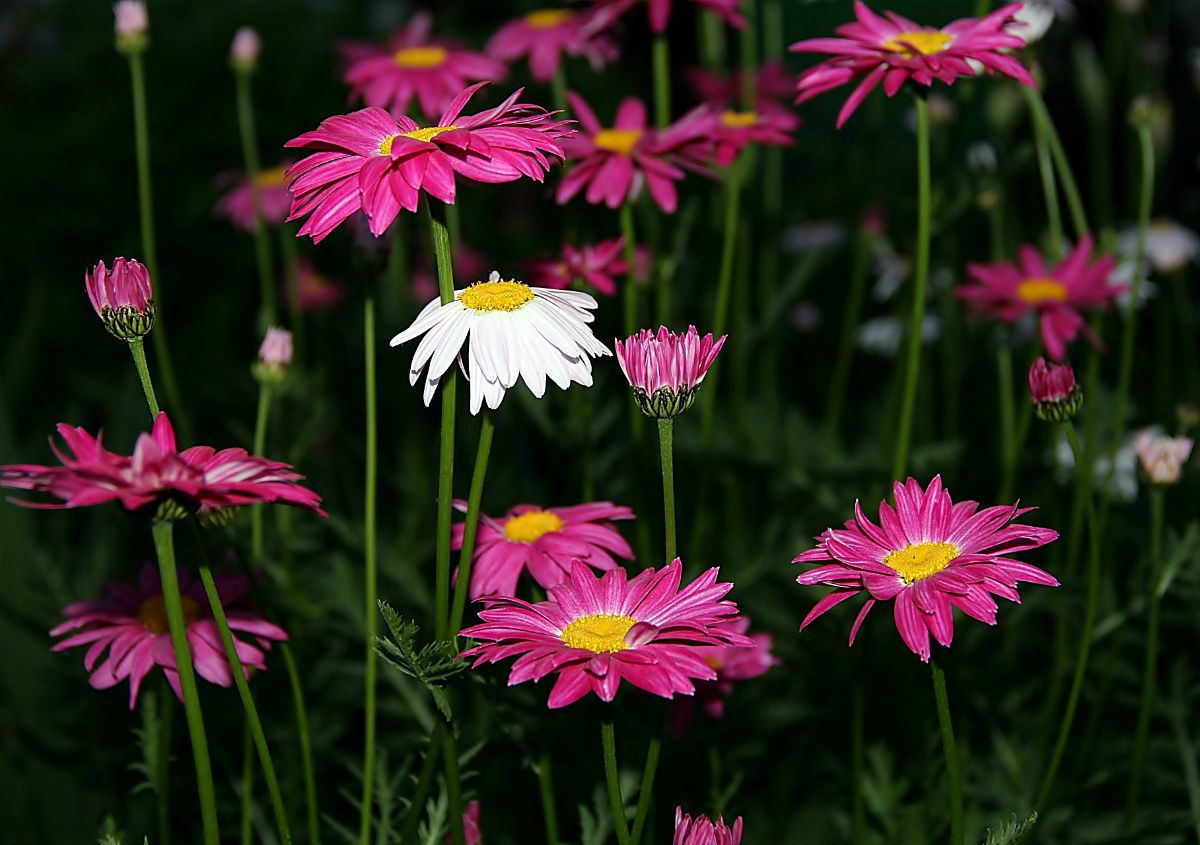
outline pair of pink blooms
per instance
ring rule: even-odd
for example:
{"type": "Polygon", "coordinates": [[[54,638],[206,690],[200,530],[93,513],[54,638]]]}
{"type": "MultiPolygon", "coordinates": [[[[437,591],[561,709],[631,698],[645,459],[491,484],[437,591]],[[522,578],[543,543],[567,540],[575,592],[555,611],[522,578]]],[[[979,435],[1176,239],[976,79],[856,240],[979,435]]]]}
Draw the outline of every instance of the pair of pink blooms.
{"type": "MultiPolygon", "coordinates": [[[[532,284],[553,289],[564,289],[577,281],[588,284],[602,294],[610,296],[616,294],[616,277],[629,275],[629,266],[623,255],[625,241],[623,237],[580,246],[565,243],[560,254],[556,259],[546,259],[530,262],[529,268],[532,284]]],[[[644,249],[638,247],[635,251],[636,278],[645,278],[649,258],[644,249]]]]}

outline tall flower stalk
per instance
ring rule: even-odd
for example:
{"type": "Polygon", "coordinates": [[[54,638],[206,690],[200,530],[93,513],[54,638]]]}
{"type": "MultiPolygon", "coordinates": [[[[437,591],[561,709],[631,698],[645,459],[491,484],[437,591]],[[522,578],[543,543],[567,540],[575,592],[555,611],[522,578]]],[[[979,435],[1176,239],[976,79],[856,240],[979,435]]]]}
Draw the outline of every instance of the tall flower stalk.
{"type": "Polygon", "coordinates": [[[951,819],[951,845],[965,845],[963,791],[962,779],[956,747],[944,673],[937,661],[930,660],[936,705],[946,767],[951,819]]]}
{"type": "Polygon", "coordinates": [[[1128,790],[1125,821],[1127,830],[1135,822],[1137,814],[1151,718],[1156,701],[1161,592],[1159,584],[1163,563],[1164,506],[1165,491],[1162,485],[1154,484],[1150,489],[1149,574],[1146,595],[1147,608],[1145,638],[1146,644],[1143,660],[1143,673],[1128,790]]]}
{"type": "Polygon", "coordinates": [[[267,225],[262,216],[259,181],[261,171],[251,86],[252,77],[255,67],[254,63],[234,60],[233,65],[236,82],[236,100],[238,124],[244,164],[250,188],[255,220],[253,231],[257,269],[260,286],[260,322],[263,328],[275,324],[278,318],[270,241],[267,225]]]}
{"type": "Polygon", "coordinates": [[[457,640],[457,632],[461,629],[472,571],[472,565],[478,528],[482,493],[486,477],[494,431],[494,412],[488,410],[483,414],[476,457],[468,499],[457,579],[453,596],[449,631],[457,640]]]}
{"type": "Polygon", "coordinates": [[[374,301],[369,296],[364,303],[364,372],[366,396],[366,463],[364,499],[365,569],[365,693],[366,705],[364,731],[363,785],[359,839],[360,845],[369,845],[373,810],[373,794],[375,762],[377,662],[375,643],[378,628],[377,591],[377,488],[378,452],[374,301]]]}

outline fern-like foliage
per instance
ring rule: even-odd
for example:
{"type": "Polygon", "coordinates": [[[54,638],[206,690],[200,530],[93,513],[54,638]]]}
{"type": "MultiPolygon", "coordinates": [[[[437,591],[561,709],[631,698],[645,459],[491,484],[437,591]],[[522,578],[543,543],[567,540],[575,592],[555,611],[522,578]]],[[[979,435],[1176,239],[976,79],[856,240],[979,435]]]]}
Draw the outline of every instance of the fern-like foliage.
{"type": "Polygon", "coordinates": [[[444,686],[451,678],[465,669],[467,665],[458,655],[452,642],[440,641],[419,645],[417,639],[419,628],[414,622],[401,618],[387,602],[380,600],[377,604],[391,635],[387,638],[376,637],[375,646],[377,653],[398,670],[422,684],[429,692],[439,710],[448,721],[452,718],[451,708],[444,686]]]}
{"type": "Polygon", "coordinates": [[[989,828],[984,845],[1016,845],[1021,842],[1036,822],[1038,817],[1036,811],[1023,821],[1019,821],[1015,815],[1008,821],[995,828],[989,828]]]}

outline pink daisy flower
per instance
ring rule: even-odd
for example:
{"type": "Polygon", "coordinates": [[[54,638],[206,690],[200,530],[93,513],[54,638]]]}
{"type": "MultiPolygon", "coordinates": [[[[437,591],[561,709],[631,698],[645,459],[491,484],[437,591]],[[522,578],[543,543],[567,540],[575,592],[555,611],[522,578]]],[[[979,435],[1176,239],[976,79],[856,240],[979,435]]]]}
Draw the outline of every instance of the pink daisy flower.
{"type": "MultiPolygon", "coordinates": [[[[134,708],[143,679],[158,665],[178,697],[183,700],[174,652],[171,644],[160,579],[154,566],[144,565],[135,584],[107,583],[103,599],[73,603],[62,611],[67,620],[50,631],[52,638],[70,634],[51,648],[57,652],[88,645],[84,661],[93,689],[108,689],[124,681],[129,681],[129,707],[134,708]]],[[[227,688],[233,684],[232,670],[201,582],[183,568],[177,569],[189,649],[197,673],[207,681],[227,688]]],[[[254,670],[266,670],[265,653],[274,641],[287,641],[286,632],[254,611],[248,604],[248,579],[241,575],[217,574],[214,579],[247,680],[254,670]]]]}
{"type": "Polygon", "coordinates": [[[660,570],[646,569],[627,582],[626,570],[617,566],[599,577],[583,563],[574,561],[568,580],[548,589],[549,601],[533,604],[513,597],[484,597],[483,623],[464,629],[460,635],[483,642],[462,654],[475,659],[474,667],[517,656],[509,676],[509,686],[558,674],[547,704],[552,709],[564,707],[593,692],[606,703],[613,700],[623,679],[648,692],[669,699],[678,694],[694,694],[693,680],[714,681],[718,674],[701,656],[699,647],[721,644],[748,646],[752,641],[722,624],[739,618],[735,603],[723,599],[733,584],[717,582],[718,568],[712,568],[681,590],[682,565],[678,559],[660,570]]]}
{"type": "MultiPolygon", "coordinates": [[[[481,514],[473,560],[469,597],[474,600],[482,596],[516,596],[518,579],[526,569],[543,588],[554,587],[568,578],[573,560],[603,571],[617,567],[614,557],[633,559],[633,551],[612,523],[636,518],[631,508],[604,501],[565,507],[544,508],[529,504],[516,505],[498,520],[481,514]]],[[[465,524],[459,523],[452,527],[452,549],[461,549],[465,524]]],[[[458,499],[455,504],[460,511],[465,511],[466,503],[458,499]]]]}
{"type": "Polygon", "coordinates": [[[705,816],[693,817],[683,812],[681,807],[677,807],[674,834],[672,845],[740,845],[743,828],[743,819],[739,816],[731,827],[727,827],[722,817],[719,817],[715,823],[705,816]]]}
{"type": "Polygon", "coordinates": [[[1080,310],[1102,308],[1124,291],[1126,286],[1108,281],[1115,265],[1115,257],[1105,256],[1089,265],[1094,241],[1089,236],[1083,238],[1069,255],[1052,268],[1048,268],[1041,256],[1031,245],[1020,248],[1018,263],[968,264],[968,273],[975,283],[958,288],[955,295],[974,303],[988,316],[1007,322],[1014,322],[1030,312],[1038,314],[1042,340],[1048,354],[1057,361],[1066,357],[1066,347],[1082,332],[1097,346],[1099,341],[1090,330],[1080,310]]]}
{"type": "Polygon", "coordinates": [[[616,340],[614,346],[620,368],[634,391],[635,400],[645,414],[658,418],[674,417],[690,408],[701,384],[722,348],[727,335],[714,340],[711,332],[700,338],[695,326],[689,326],[688,332],[678,335],[661,326],[657,333],[645,329],[623,341],[616,340]]]}
{"type": "MultiPolygon", "coordinates": [[[[759,67],[754,74],[754,88],[757,111],[788,115],[799,124],[799,120],[792,112],[791,102],[795,87],[795,77],[786,68],[781,60],[772,60],[759,67]]],[[[741,103],[743,96],[743,71],[735,70],[726,75],[718,74],[699,68],[687,70],[687,78],[700,101],[723,109],[733,107],[741,103]]]]}
{"type": "Polygon", "coordinates": [[[108,451],[102,444],[100,436],[93,437],[83,429],[60,423],[57,428],[67,450],[52,445],[61,466],[25,465],[0,466],[0,486],[43,493],[63,501],[62,505],[22,503],[45,508],[75,508],[117,501],[129,511],[164,504],[169,515],[262,503],[281,503],[305,507],[323,516],[320,496],[297,483],[304,478],[292,470],[289,465],[250,455],[242,448],[217,450],[204,445],[178,451],[172,426],[165,412],[157,415],[152,432],[139,435],[131,458],[108,451]]]}
{"type": "Polygon", "coordinates": [[[948,85],[963,76],[975,76],[979,71],[1000,72],[1030,86],[1036,83],[1020,61],[1003,51],[1022,49],[1026,42],[1012,30],[1022,3],[1009,3],[981,19],[961,18],[941,28],[924,27],[890,11],[880,18],[860,0],[854,0],[856,21],[837,28],[842,38],[825,37],[805,40],[792,45],[790,51],[826,54],[832,57],[801,74],[797,83],[799,103],[863,77],[838,114],[836,125],[841,128],[869,93],[882,82],[886,95],[891,98],[909,81],[928,87],[937,79],[948,85]]]}
{"type": "Polygon", "coordinates": [[[702,657],[717,673],[716,680],[696,683],[695,700],[676,699],[671,712],[669,722],[672,735],[677,738],[683,735],[691,721],[697,702],[711,719],[720,719],[724,716],[726,700],[739,682],[762,676],[772,667],[780,664],[780,659],[772,654],[773,638],[767,633],[749,634],[750,620],[744,616],[732,622],[722,623],[737,633],[748,636],[752,643],[749,647],[723,645],[703,647],[702,657]]]}
{"type": "Polygon", "coordinates": [[[606,35],[591,32],[589,28],[590,12],[560,8],[547,8],[530,12],[503,25],[488,42],[486,52],[496,59],[508,64],[527,56],[532,77],[540,83],[547,83],[557,71],[564,55],[588,58],[593,69],[598,70],[618,56],[617,43],[606,35]]]}
{"type": "Polygon", "coordinates": [[[604,295],[613,296],[617,290],[615,277],[627,275],[629,268],[623,256],[624,237],[576,247],[571,244],[564,244],[560,257],[530,262],[529,267],[534,284],[552,289],[565,289],[577,280],[587,283],[604,295]]]}
{"type": "Polygon", "coordinates": [[[434,126],[422,127],[406,116],[394,117],[382,108],[373,107],[323,120],[318,129],[288,141],[288,147],[311,147],[320,151],[301,160],[288,171],[293,199],[290,220],[308,217],[298,232],[319,241],[360,208],[369,219],[371,233],[379,238],[402,210],[415,211],[422,191],[450,205],[455,201],[456,175],[484,183],[503,183],[527,177],[540,182],[553,162],[565,156],[559,141],[574,132],[539,106],[516,102],[523,89],[519,89],[497,107],[468,117],[460,113],[470,99],[485,83],[479,83],[459,92],[434,126]]]}
{"type": "Polygon", "coordinates": [[[790,114],[767,111],[716,110],[703,105],[698,113],[711,124],[708,133],[715,143],[714,160],[717,165],[724,167],[731,165],[742,149],[751,144],[767,146],[791,146],[794,142],[789,134],[798,124],[799,120],[790,114]]]}
{"type": "Polygon", "coordinates": [[[295,294],[291,291],[287,275],[282,279],[281,290],[286,300],[295,304],[301,312],[306,312],[328,310],[341,301],[344,295],[342,284],[319,273],[309,260],[301,258],[296,261],[297,281],[295,294]]]}
{"type": "MultiPolygon", "coordinates": [[[[642,0],[596,0],[592,8],[594,15],[590,25],[593,30],[608,29],[621,17],[638,4],[642,0]]],[[[695,4],[716,14],[728,25],[741,29],[745,27],[745,20],[740,12],[741,0],[692,0],[695,4]]],[[[669,24],[674,0],[645,0],[650,28],[655,35],[663,35],[669,24]]]]}
{"type": "Polygon", "coordinates": [[[636,199],[644,184],[663,212],[673,213],[677,206],[677,192],[674,183],[684,178],[685,169],[701,170],[711,150],[708,121],[692,115],[660,132],[647,127],[645,104],[636,98],[626,98],[619,106],[614,127],[603,127],[588,104],[574,91],[566,96],[584,131],[563,144],[567,159],[575,163],[557,188],[556,200],[563,205],[586,187],[585,198],[591,204],[605,203],[611,210],[636,199]]]}
{"type": "Polygon", "coordinates": [[[269,225],[280,225],[287,219],[291,198],[287,183],[287,170],[295,162],[287,161],[274,168],[260,171],[253,185],[247,175],[243,173],[237,175],[232,189],[217,202],[216,212],[227,219],[238,229],[251,232],[256,228],[256,218],[254,204],[254,188],[257,188],[259,205],[264,222],[269,225]]]}
{"type": "Polygon", "coordinates": [[[351,89],[352,96],[359,98],[367,105],[386,109],[395,114],[404,114],[415,96],[424,115],[431,116],[445,110],[460,91],[472,83],[484,80],[498,81],[504,78],[506,71],[503,64],[483,54],[462,48],[453,42],[431,38],[432,16],[425,11],[414,16],[408,26],[398,32],[384,45],[367,42],[346,42],[339,48],[346,63],[343,80],[351,89]]]}
{"type": "Polygon", "coordinates": [[[997,606],[994,595],[1019,603],[1018,582],[1059,586],[1054,576],[1032,565],[1013,559],[1010,555],[1042,546],[1058,538],[1057,531],[1012,522],[1032,509],[1017,505],[980,508],[976,501],[952,502],[938,475],[923,489],[915,479],[894,483],[895,508],[881,501],[878,525],[872,524],[856,501],[854,518],[846,522],[844,529],[827,529],[818,539],[818,547],[795,557],[794,561],[821,564],[796,578],[803,585],[824,584],[835,589],[816,604],[801,623],[801,631],[832,607],[866,590],[869,596],[850,630],[851,646],[867,614],[877,601],[894,600],[894,617],[901,639],[926,663],[931,657],[930,634],[943,646],[950,646],[953,635],[953,607],[990,626],[996,623],[997,606]]]}
{"type": "Polygon", "coordinates": [[[1135,451],[1142,469],[1151,483],[1157,485],[1169,485],[1178,483],[1182,475],[1182,471],[1191,455],[1194,444],[1192,439],[1184,436],[1172,437],[1153,430],[1145,430],[1139,433],[1135,441],[1135,451]]]}

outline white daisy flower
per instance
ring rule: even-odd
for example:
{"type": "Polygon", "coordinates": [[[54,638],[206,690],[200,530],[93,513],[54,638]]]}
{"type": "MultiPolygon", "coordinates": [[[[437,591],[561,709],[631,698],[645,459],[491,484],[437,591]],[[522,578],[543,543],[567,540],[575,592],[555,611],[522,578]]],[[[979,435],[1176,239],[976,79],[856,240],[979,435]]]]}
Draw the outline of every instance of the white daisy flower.
{"type": "MultiPolygon", "coordinates": [[[[1150,223],[1146,230],[1145,254],[1152,267],[1158,272],[1173,272],[1200,258],[1200,235],[1172,220],[1158,219],[1150,223]]],[[[1138,234],[1136,225],[1122,229],[1117,238],[1117,250],[1121,255],[1131,257],[1135,254],[1138,234]]]]}
{"type": "Polygon", "coordinates": [[[477,414],[485,401],[490,409],[498,408],[506,392],[521,378],[536,397],[543,397],[548,378],[564,390],[573,382],[589,387],[592,383],[591,358],[612,353],[596,339],[590,327],[597,301],[583,292],[532,287],[518,280],[503,280],[495,270],[487,280],[456,291],[454,300],[444,305],[437,298],[429,303],[408,328],[390,340],[394,347],[424,334],[414,353],[410,371],[410,383],[415,385],[428,364],[423,397],[427,407],[449,368],[458,360],[469,380],[471,414],[477,414]],[[464,367],[461,351],[465,341],[468,345],[464,367]]]}

